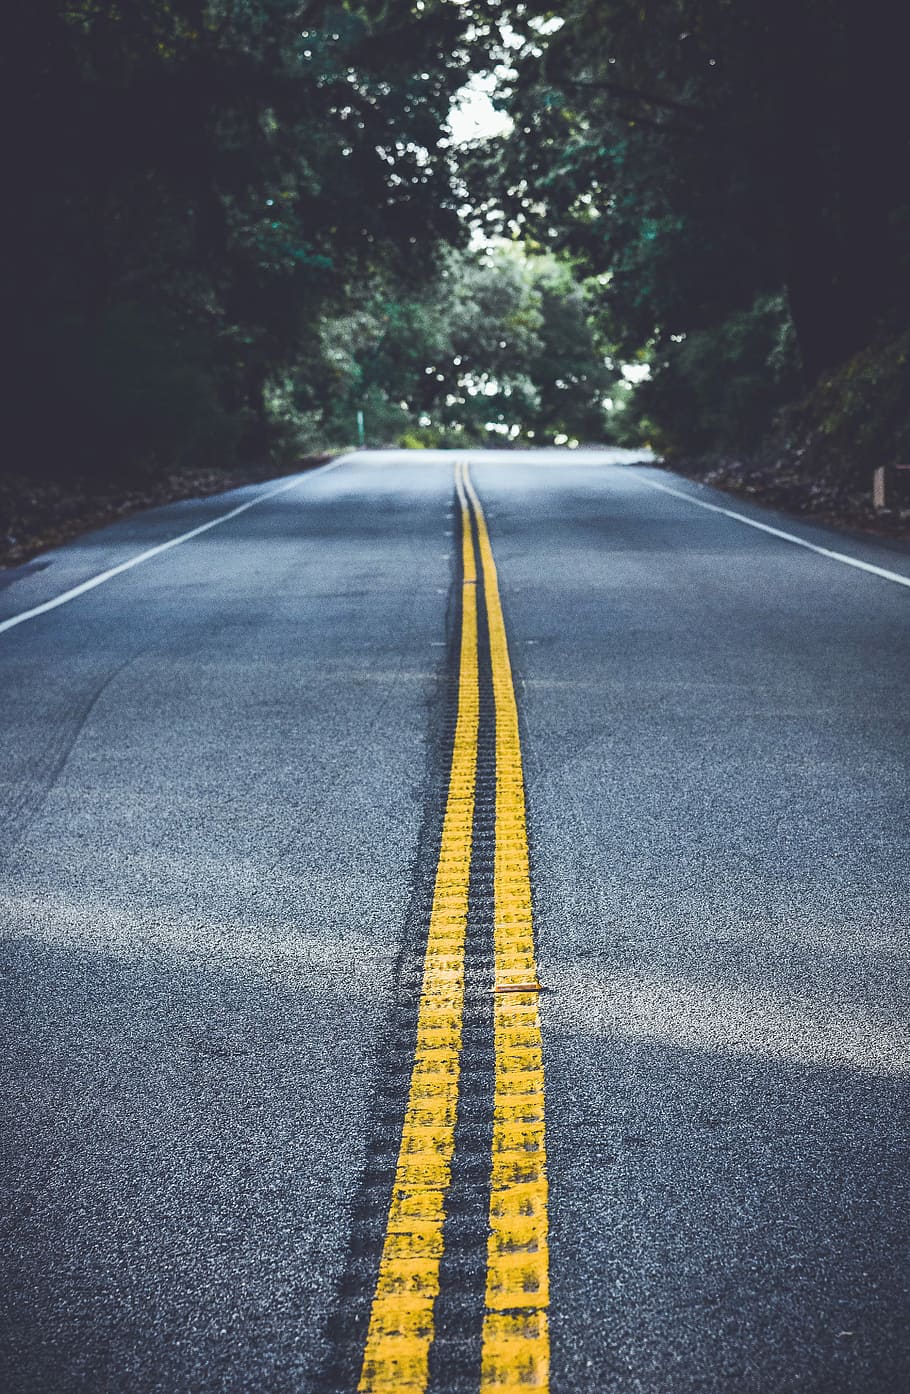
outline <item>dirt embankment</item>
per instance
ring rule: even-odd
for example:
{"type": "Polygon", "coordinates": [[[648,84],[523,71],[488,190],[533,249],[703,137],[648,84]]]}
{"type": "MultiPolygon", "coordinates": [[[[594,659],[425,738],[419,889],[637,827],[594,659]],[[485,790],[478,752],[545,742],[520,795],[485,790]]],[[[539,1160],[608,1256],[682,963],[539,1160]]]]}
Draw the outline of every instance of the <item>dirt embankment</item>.
{"type": "Polygon", "coordinates": [[[802,468],[796,459],[754,461],[731,459],[697,459],[675,458],[663,462],[669,468],[688,477],[750,500],[814,522],[887,540],[910,541],[910,472],[889,470],[886,474],[886,508],[876,508],[873,503],[872,476],[861,482],[802,468]]]}
{"type": "Polygon", "coordinates": [[[205,497],[245,485],[316,467],[332,458],[332,453],[318,453],[281,464],[269,461],[243,467],[181,470],[149,477],[140,484],[129,485],[76,479],[64,481],[35,481],[22,474],[8,473],[0,478],[0,566],[15,566],[78,535],[144,509],[187,498],[205,497]]]}

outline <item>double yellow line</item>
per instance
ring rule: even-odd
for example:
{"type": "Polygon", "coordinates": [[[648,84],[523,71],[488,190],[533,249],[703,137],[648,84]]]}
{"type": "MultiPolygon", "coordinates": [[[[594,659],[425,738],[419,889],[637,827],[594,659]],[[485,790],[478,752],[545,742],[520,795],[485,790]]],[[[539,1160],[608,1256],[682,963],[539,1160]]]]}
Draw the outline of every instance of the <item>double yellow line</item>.
{"type": "Polygon", "coordinates": [[[479,737],[478,550],[486,611],[495,713],[496,825],[494,876],[494,1034],[495,1064],[489,1216],[480,1388],[506,1394],[549,1389],[547,1202],[542,1051],[538,1013],[524,786],[516,701],[495,564],[485,518],[465,464],[456,465],[456,487],[461,511],[463,572],[457,717],[446,805],[424,963],[412,1072],[387,1224],[358,1390],[365,1394],[426,1394],[444,1241],[445,1207],[455,1147],[465,989],[465,952],[479,737]]]}

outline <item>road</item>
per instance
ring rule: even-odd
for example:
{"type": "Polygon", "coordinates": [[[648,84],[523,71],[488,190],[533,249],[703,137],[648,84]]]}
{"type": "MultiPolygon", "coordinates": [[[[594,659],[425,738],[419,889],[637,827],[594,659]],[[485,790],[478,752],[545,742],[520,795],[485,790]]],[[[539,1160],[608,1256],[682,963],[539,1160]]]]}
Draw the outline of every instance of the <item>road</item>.
{"type": "Polygon", "coordinates": [[[78,540],[2,578],[0,613],[4,1179],[1,1389],[7,1394],[308,1394],[547,1389],[566,1394],[897,1394],[910,1390],[910,1245],[907,781],[910,553],[772,515],[611,451],[362,452],[293,480],[157,509],[78,540]]]}

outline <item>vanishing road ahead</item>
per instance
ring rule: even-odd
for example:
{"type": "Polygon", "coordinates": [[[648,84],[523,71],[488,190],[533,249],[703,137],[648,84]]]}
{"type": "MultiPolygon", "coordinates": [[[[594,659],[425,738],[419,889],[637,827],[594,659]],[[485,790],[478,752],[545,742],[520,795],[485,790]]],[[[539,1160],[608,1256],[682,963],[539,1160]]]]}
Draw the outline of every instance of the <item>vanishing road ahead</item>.
{"type": "Polygon", "coordinates": [[[905,1394],[910,1388],[910,1018],[907,968],[910,553],[786,520],[608,450],[493,453],[362,452],[291,480],[155,510],[84,538],[4,577],[0,598],[3,1099],[2,1394],[517,1394],[905,1394]]]}

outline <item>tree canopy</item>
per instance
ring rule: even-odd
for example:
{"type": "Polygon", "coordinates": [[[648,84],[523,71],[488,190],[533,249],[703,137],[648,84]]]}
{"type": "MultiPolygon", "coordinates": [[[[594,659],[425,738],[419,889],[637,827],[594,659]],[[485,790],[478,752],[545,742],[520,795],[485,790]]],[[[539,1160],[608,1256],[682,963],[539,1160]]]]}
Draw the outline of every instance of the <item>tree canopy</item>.
{"type": "Polygon", "coordinates": [[[0,77],[13,207],[5,216],[2,284],[7,332],[15,348],[7,369],[22,448],[37,454],[55,446],[110,457],[142,437],[150,449],[226,448],[228,436],[253,444],[262,439],[271,394],[290,376],[305,397],[323,316],[345,305],[352,286],[378,273],[420,275],[430,269],[439,244],[463,240],[444,129],[452,98],[480,57],[485,25],[481,11],[443,3],[332,4],[283,0],[152,0],[133,6],[115,0],[13,0],[7,11],[0,77]],[[53,420],[42,404],[54,401],[53,420]]]}
{"type": "MultiPolygon", "coordinates": [[[[557,10],[532,3],[516,7],[505,105],[515,121],[512,137],[494,143],[472,162],[472,189],[512,230],[583,258],[589,272],[609,275],[602,302],[610,333],[621,353],[652,357],[655,381],[643,389],[642,401],[665,421],[671,396],[697,394],[711,347],[718,357],[711,391],[729,420],[746,405],[746,427],[881,337],[904,330],[910,306],[910,128],[902,95],[901,13],[881,0],[862,7],[839,0],[575,0],[557,10]],[[723,408],[730,355],[739,385],[723,408]]],[[[696,400],[689,414],[697,437],[699,433],[696,400]]]]}
{"type": "Polygon", "coordinates": [[[572,0],[558,8],[532,0],[167,0],[9,0],[0,68],[8,191],[0,275],[7,340],[7,425],[16,461],[95,470],[262,452],[284,439],[350,443],[357,410],[365,410],[371,437],[646,438],[671,451],[735,448],[763,433],[778,410],[862,355],[865,381],[878,361],[895,395],[910,304],[910,126],[903,108],[899,11],[882,0],[858,7],[839,0],[572,0]],[[511,133],[456,150],[446,125],[456,95],[473,74],[494,72],[511,133]],[[630,398],[621,364],[640,364],[643,380],[630,398]]]}
{"type": "Polygon", "coordinates": [[[444,440],[527,439],[544,443],[558,438],[602,439],[606,427],[604,404],[614,379],[591,317],[585,287],[577,282],[570,267],[550,253],[533,253],[520,244],[508,243],[477,250],[447,251],[433,280],[408,292],[394,281],[373,286],[358,310],[326,324],[325,340],[335,377],[326,390],[334,405],[329,430],[338,435],[359,406],[366,408],[368,433],[373,442],[405,436],[414,443],[444,440]]]}

